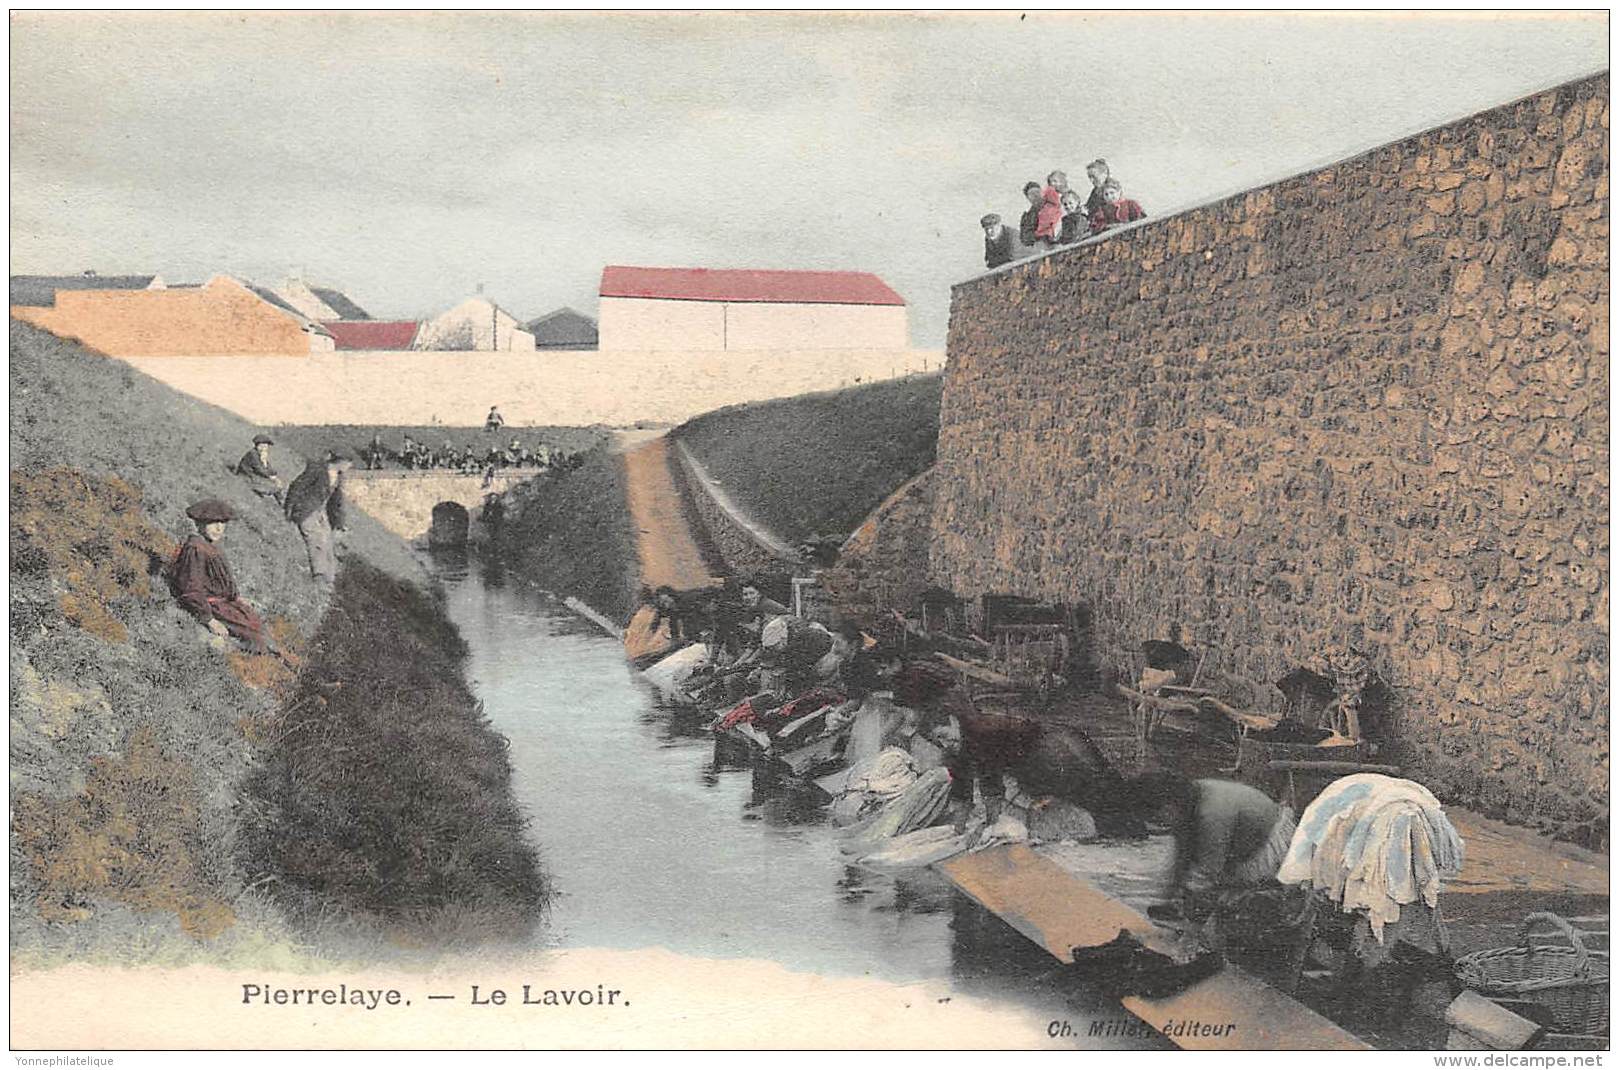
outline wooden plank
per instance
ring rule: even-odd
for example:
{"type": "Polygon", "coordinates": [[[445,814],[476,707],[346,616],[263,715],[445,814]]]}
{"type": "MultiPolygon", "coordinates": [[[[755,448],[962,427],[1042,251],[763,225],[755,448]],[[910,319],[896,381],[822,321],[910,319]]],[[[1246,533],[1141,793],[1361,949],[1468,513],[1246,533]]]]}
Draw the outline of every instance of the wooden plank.
{"type": "Polygon", "coordinates": [[[1371,1045],[1256,977],[1235,966],[1228,965],[1218,973],[1170,997],[1154,1001],[1134,996],[1122,998],[1121,1005],[1185,1050],[1223,1051],[1262,1050],[1371,1050],[1371,1045]]]}
{"type": "Polygon", "coordinates": [[[1376,773],[1398,777],[1402,767],[1394,765],[1371,764],[1341,761],[1313,760],[1292,760],[1278,759],[1267,762],[1269,770],[1279,772],[1312,772],[1349,774],[1364,773],[1376,773]]]}
{"type": "MultiPolygon", "coordinates": [[[[1130,907],[1019,843],[962,855],[937,864],[936,868],[971,898],[1063,962],[1072,962],[1072,948],[1097,946],[1114,939],[1122,928],[1134,933],[1146,947],[1168,954],[1185,951],[1183,940],[1130,907]]],[[[1121,1005],[1187,1050],[1368,1050],[1370,1046],[1308,1008],[1235,966],[1231,966],[1175,995],[1158,1001],[1126,996],[1121,1005]]]]}
{"type": "Polygon", "coordinates": [[[843,794],[854,771],[854,767],[850,766],[818,778],[813,782],[818,789],[829,796],[835,798],[843,794]]]}
{"type": "Polygon", "coordinates": [[[974,679],[1010,689],[1019,690],[1016,681],[1004,675],[959,658],[935,651],[934,657],[952,668],[974,679]]]}
{"type": "Polygon", "coordinates": [[[1128,699],[1153,709],[1170,712],[1199,713],[1199,705],[1193,701],[1146,694],[1122,684],[1116,684],[1116,690],[1128,699]]]}
{"type": "Polygon", "coordinates": [[[744,722],[734,726],[729,731],[742,741],[761,751],[768,751],[771,747],[771,741],[769,737],[751,724],[744,722]]]}
{"type": "Polygon", "coordinates": [[[1278,717],[1238,709],[1213,696],[1205,696],[1200,700],[1202,705],[1215,710],[1238,725],[1251,730],[1264,730],[1275,727],[1282,720],[1278,717]]]}
{"type": "Polygon", "coordinates": [[[964,854],[938,864],[937,868],[970,897],[1063,962],[1072,962],[1072,948],[1098,946],[1114,939],[1122,928],[1135,932],[1157,950],[1175,950],[1177,942],[1163,947],[1164,939],[1173,937],[1140,914],[1020,843],[964,854]]]}
{"type": "Polygon", "coordinates": [[[778,760],[790,769],[795,776],[803,776],[835,758],[840,736],[834,735],[816,741],[787,753],[777,755],[778,760]]]}
{"type": "Polygon", "coordinates": [[[796,719],[778,730],[776,734],[778,739],[789,740],[807,726],[818,719],[824,719],[830,707],[822,707],[821,709],[796,719]]]}
{"type": "Polygon", "coordinates": [[[1543,1027],[1472,991],[1463,991],[1447,1008],[1444,1019],[1447,1024],[1464,1032],[1497,1050],[1521,1050],[1529,1046],[1544,1033],[1543,1027]]]}

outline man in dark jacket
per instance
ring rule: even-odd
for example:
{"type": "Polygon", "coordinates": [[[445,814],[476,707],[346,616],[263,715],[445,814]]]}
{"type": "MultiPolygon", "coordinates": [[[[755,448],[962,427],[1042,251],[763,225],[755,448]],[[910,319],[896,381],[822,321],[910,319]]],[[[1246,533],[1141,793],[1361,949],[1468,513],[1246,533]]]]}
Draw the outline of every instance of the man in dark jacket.
{"type": "Polygon", "coordinates": [[[235,472],[247,480],[252,490],[261,497],[274,499],[277,503],[281,503],[284,490],[283,482],[271,464],[270,451],[273,441],[268,435],[262,433],[254,437],[252,446],[235,465],[235,472]]]}
{"type": "Polygon", "coordinates": [[[198,529],[182,545],[169,572],[170,589],[180,605],[216,637],[234,636],[256,652],[262,652],[266,647],[262,621],[256,612],[241,598],[230,569],[217,544],[234,513],[227,504],[216,499],[206,499],[193,504],[186,511],[198,529]]]}
{"type": "Polygon", "coordinates": [[[1013,237],[1009,229],[1004,226],[998,214],[991,213],[981,218],[981,225],[984,231],[985,241],[985,260],[986,268],[992,269],[1008,263],[1014,258],[1013,237]]]}
{"type": "Polygon", "coordinates": [[[288,489],[286,496],[286,517],[298,527],[305,541],[312,574],[320,582],[330,584],[335,582],[337,566],[334,538],[340,538],[346,531],[342,476],[352,465],[352,460],[339,452],[329,452],[323,462],[309,464],[288,489]]]}

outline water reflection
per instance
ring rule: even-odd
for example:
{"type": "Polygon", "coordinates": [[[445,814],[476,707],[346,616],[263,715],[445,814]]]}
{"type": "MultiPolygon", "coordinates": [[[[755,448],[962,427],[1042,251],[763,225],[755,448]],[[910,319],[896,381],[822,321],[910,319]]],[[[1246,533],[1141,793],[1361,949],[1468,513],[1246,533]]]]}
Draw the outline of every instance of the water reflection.
{"type": "Polygon", "coordinates": [[[931,869],[893,877],[852,867],[815,791],[755,767],[748,755],[708,734],[705,714],[659,708],[645,684],[627,667],[619,644],[478,556],[435,555],[449,610],[471,648],[467,671],[495,728],[510,738],[515,788],[559,893],[542,940],[559,946],[628,948],[659,946],[687,954],[771,959],[794,969],[908,982],[930,980],[1072,1018],[1070,983],[1048,955],[963,896],[931,869]]]}

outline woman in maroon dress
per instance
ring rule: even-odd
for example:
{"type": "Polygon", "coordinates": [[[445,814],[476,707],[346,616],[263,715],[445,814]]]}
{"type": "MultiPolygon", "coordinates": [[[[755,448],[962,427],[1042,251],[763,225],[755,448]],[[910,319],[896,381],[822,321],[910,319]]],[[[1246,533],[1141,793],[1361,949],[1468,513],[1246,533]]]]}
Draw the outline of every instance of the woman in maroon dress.
{"type": "Polygon", "coordinates": [[[262,619],[240,596],[229,566],[217,545],[228,522],[236,516],[227,504],[216,499],[205,499],[187,508],[187,514],[199,529],[182,544],[170,572],[171,590],[181,606],[216,636],[235,636],[257,653],[266,648],[262,619]]]}

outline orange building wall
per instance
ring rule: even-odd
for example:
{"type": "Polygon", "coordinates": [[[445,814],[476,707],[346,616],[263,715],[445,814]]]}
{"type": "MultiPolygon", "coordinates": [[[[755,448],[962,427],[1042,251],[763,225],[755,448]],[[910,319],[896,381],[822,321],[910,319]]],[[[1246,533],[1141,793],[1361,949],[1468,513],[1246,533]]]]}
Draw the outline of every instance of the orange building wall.
{"type": "Polygon", "coordinates": [[[221,280],[197,289],[58,291],[55,308],[11,308],[11,315],[64,337],[76,339],[110,356],[161,356],[260,354],[308,355],[313,337],[301,329],[299,322],[236,284],[221,280]]]}

